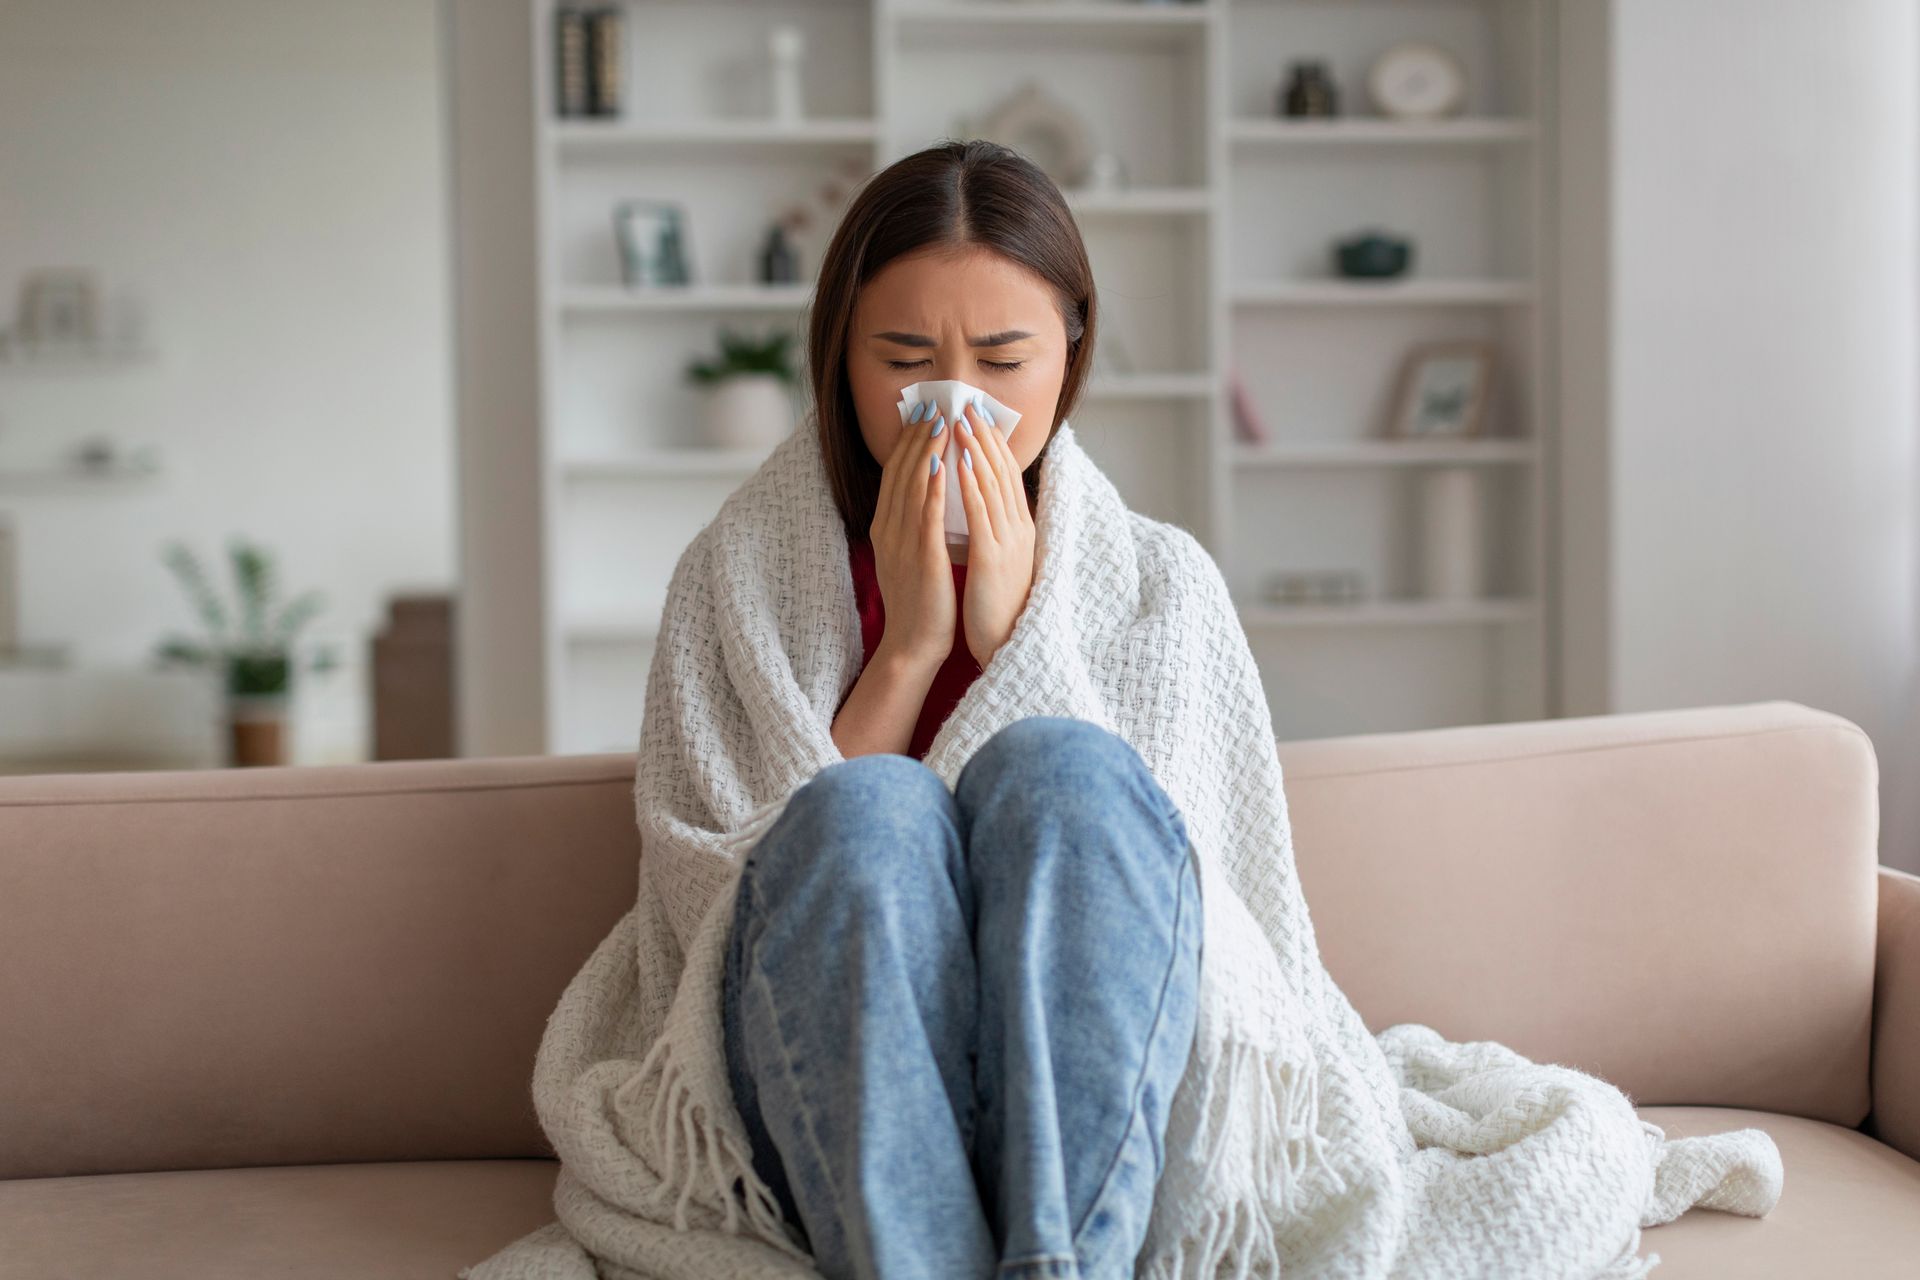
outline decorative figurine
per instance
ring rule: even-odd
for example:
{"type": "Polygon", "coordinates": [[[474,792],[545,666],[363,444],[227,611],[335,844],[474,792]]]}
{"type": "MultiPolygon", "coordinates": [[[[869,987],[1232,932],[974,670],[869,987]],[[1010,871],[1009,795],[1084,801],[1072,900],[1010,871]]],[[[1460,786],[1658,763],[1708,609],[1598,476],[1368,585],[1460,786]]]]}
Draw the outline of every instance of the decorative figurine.
{"type": "Polygon", "coordinates": [[[1330,118],[1338,115],[1338,90],[1328,74],[1326,62],[1316,59],[1294,60],[1290,65],[1290,78],[1281,95],[1281,111],[1284,116],[1295,118],[1330,118]]]}

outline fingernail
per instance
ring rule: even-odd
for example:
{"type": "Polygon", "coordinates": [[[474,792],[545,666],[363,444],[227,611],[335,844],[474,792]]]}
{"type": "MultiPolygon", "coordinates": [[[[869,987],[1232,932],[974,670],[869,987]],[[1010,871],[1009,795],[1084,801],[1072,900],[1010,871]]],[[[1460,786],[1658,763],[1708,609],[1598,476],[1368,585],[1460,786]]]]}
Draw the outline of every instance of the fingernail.
{"type": "Polygon", "coordinates": [[[939,470],[940,462],[939,454],[935,454],[931,460],[931,465],[930,474],[937,474],[939,470]]]}
{"type": "Polygon", "coordinates": [[[943,416],[936,418],[930,434],[933,436],[939,435],[944,429],[945,425],[945,421],[943,416]]]}
{"type": "Polygon", "coordinates": [[[963,464],[970,470],[974,469],[971,459],[970,449],[963,447],[963,464]]]}
{"type": "Polygon", "coordinates": [[[982,402],[979,407],[982,416],[987,425],[992,426],[998,425],[993,415],[986,405],[982,402]]]}
{"type": "Polygon", "coordinates": [[[960,421],[960,429],[971,437],[973,433],[971,422],[963,417],[960,421]]]}

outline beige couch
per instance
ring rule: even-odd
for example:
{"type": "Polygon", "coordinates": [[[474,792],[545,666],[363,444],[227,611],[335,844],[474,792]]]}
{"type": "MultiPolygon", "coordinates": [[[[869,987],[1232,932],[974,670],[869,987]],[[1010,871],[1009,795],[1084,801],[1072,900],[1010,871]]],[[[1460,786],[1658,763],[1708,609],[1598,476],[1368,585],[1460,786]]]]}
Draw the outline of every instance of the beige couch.
{"type": "MultiPolygon", "coordinates": [[[[546,1015],[575,969],[634,898],[637,856],[629,753],[278,769],[0,778],[0,1277],[444,1277],[550,1218],[551,1162],[528,1095],[529,1069],[546,1015]]],[[[1920,1276],[1920,879],[1876,865],[1877,765],[1868,737],[1848,720],[1787,701],[1280,743],[1302,874],[1328,966],[1372,1027],[1417,1019],[1456,1039],[1488,1038],[1610,1078],[1673,1136],[1759,1124],[1776,1137],[1785,1160],[1784,1196],[1767,1220],[1697,1210],[1644,1235],[1661,1277],[1920,1276]]]]}

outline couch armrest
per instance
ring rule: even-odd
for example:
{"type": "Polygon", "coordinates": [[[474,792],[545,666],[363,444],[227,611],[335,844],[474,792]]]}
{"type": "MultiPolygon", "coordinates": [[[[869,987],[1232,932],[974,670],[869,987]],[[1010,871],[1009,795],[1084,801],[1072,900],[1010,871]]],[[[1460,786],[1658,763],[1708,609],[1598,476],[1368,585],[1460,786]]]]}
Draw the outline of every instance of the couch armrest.
{"type": "Polygon", "coordinates": [[[1879,894],[1871,1070],[1872,1111],[1867,1128],[1878,1139],[1916,1159],[1920,1159],[1920,877],[1882,865],[1879,869],[1879,894]]]}
{"type": "Polygon", "coordinates": [[[1869,1116],[1878,866],[1878,763],[1869,737],[1855,722],[1796,702],[1773,700],[1281,743],[1299,873],[1327,969],[1371,1028],[1420,1021],[1453,1040],[1494,1039],[1532,1058],[1575,1066],[1615,1083],[1639,1105],[1704,1105],[1784,1112],[1856,1129],[1869,1116]]]}

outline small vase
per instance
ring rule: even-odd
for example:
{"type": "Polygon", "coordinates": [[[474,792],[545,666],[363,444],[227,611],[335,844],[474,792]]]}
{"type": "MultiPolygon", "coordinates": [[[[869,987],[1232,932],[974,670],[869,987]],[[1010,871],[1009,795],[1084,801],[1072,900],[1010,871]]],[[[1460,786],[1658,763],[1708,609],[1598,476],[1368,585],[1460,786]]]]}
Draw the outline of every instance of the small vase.
{"type": "Polygon", "coordinates": [[[793,411],[785,379],[774,373],[731,374],[709,388],[705,409],[705,430],[707,442],[715,447],[752,450],[771,447],[789,434],[793,427],[793,411]]]}
{"type": "Polygon", "coordinates": [[[287,763],[287,725],[290,700],[286,695],[237,695],[229,695],[227,702],[230,753],[229,765],[233,767],[272,766],[287,763]]]}
{"type": "Polygon", "coordinates": [[[1297,118],[1331,118],[1338,115],[1338,90],[1329,76],[1324,60],[1300,60],[1290,63],[1290,79],[1280,95],[1281,115],[1297,118]]]}
{"type": "Polygon", "coordinates": [[[1472,467],[1435,467],[1421,477],[1423,534],[1421,539],[1422,587],[1428,599],[1459,601],[1482,599],[1486,593],[1484,507],[1478,470],[1472,467]]]}

